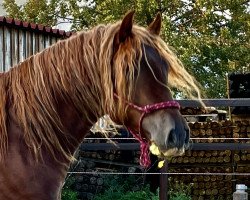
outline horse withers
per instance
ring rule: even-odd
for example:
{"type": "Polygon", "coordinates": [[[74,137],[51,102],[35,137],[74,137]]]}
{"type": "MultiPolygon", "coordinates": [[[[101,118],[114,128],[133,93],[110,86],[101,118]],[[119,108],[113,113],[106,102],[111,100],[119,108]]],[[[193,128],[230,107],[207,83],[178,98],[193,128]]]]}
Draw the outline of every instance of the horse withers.
{"type": "Polygon", "coordinates": [[[82,31],[67,39],[59,42],[20,63],[1,75],[0,80],[0,200],[60,200],[60,193],[72,156],[96,120],[107,113],[114,122],[125,125],[141,143],[142,151],[141,164],[147,167],[150,163],[147,154],[148,146],[152,143],[158,147],[159,156],[176,156],[182,154],[188,146],[189,136],[189,129],[179,110],[179,104],[173,101],[169,86],[178,88],[183,92],[191,95],[195,93],[199,96],[199,90],[193,78],[184,68],[180,62],[159,36],[161,24],[160,14],[146,29],[133,23],[134,12],[129,12],[122,20],[114,24],[104,25],[99,25],[86,32],[82,31]]]}

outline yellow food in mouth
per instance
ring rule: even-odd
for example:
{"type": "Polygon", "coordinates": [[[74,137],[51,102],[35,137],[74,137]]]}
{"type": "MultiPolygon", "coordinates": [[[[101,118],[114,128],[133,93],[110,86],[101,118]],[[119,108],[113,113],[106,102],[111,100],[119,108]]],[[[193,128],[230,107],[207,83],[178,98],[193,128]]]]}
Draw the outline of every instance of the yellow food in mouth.
{"type": "Polygon", "coordinates": [[[149,149],[151,153],[157,156],[160,156],[161,154],[161,153],[157,145],[153,142],[151,143],[153,144],[151,144],[149,149]]]}
{"type": "Polygon", "coordinates": [[[158,168],[162,168],[164,165],[165,160],[168,156],[167,157],[168,152],[166,152],[166,156],[164,153],[160,152],[159,147],[153,142],[152,142],[149,148],[150,152],[155,155],[159,157],[164,158],[164,160],[159,161],[158,164],[158,168]]]}
{"type": "Polygon", "coordinates": [[[164,166],[165,160],[161,160],[163,161],[159,161],[158,164],[158,168],[162,168],[164,166]]]}
{"type": "MultiPolygon", "coordinates": [[[[157,145],[153,142],[152,142],[149,149],[151,153],[157,156],[160,156],[161,154],[161,153],[157,145]]],[[[165,160],[161,160],[163,161],[159,161],[158,166],[158,168],[162,168],[164,164],[165,160]]]]}

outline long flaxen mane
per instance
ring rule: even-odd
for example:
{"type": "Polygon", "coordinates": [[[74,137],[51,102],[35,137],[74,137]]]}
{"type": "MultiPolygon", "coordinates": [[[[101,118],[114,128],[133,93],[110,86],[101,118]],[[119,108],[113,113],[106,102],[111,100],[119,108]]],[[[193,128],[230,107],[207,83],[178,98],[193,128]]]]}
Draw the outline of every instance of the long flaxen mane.
{"type": "Polygon", "coordinates": [[[27,146],[37,159],[41,156],[40,147],[43,146],[55,157],[55,152],[60,152],[65,158],[70,160],[72,156],[67,149],[63,146],[62,141],[68,139],[68,134],[60,120],[56,103],[57,99],[64,99],[68,102],[72,102],[82,116],[88,116],[90,113],[98,118],[104,114],[108,114],[122,123],[125,115],[126,106],[123,101],[114,98],[115,91],[121,99],[131,100],[135,81],[135,71],[139,69],[139,64],[144,50],[143,46],[148,45],[153,46],[169,64],[169,84],[181,90],[190,95],[195,91],[196,96],[199,96],[199,90],[193,78],[184,68],[181,63],[164,42],[158,36],[150,34],[147,29],[134,25],[132,31],[133,35],[120,45],[116,53],[114,54],[113,42],[115,35],[119,30],[121,22],[115,24],[107,25],[99,25],[86,32],[80,32],[70,38],[59,42],[19,64],[13,67],[7,72],[1,75],[0,80],[0,158],[2,162],[8,150],[8,135],[7,128],[9,112],[10,107],[15,116],[15,120],[23,130],[23,137],[27,146]]]}

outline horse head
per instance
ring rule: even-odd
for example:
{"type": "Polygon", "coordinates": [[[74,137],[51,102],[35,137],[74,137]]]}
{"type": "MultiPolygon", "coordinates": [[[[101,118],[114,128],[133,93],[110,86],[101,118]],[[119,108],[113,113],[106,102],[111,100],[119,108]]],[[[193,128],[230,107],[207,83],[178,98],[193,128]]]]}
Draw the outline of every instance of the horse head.
{"type": "MultiPolygon", "coordinates": [[[[133,80],[134,84],[130,97],[122,96],[117,90],[115,96],[116,94],[119,103],[126,105],[126,114],[124,122],[125,125],[142,144],[141,148],[143,148],[143,143],[150,145],[155,144],[158,149],[158,156],[163,157],[181,156],[189,145],[189,128],[185,120],[180,113],[178,103],[174,101],[170,90],[168,86],[168,77],[171,69],[175,67],[173,62],[170,61],[172,55],[169,54],[169,48],[166,52],[156,41],[158,41],[161,27],[161,17],[159,13],[156,18],[148,27],[145,34],[146,39],[140,44],[139,50],[130,46],[139,45],[135,42],[131,42],[137,37],[145,37],[136,35],[141,30],[134,31],[133,16],[135,12],[130,12],[123,19],[119,30],[116,34],[114,41],[114,48],[115,52],[114,59],[119,56],[115,54],[126,54],[127,51],[135,51],[133,63],[136,63],[136,68],[133,72],[135,76],[133,80]],[[136,52],[137,50],[142,53],[136,52]]],[[[142,165],[147,165],[149,164],[146,160],[142,165]]],[[[130,58],[123,57],[123,59],[128,59],[130,58]]],[[[125,74],[129,77],[132,75],[125,74]]]]}

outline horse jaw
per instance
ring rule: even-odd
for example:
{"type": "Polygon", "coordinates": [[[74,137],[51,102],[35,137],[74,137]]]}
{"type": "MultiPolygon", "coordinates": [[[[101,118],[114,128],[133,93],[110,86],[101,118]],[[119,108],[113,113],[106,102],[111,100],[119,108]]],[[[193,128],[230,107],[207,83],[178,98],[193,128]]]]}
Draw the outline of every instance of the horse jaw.
{"type": "MultiPolygon", "coordinates": [[[[150,150],[151,152],[159,157],[164,157],[168,158],[169,157],[180,156],[184,154],[185,150],[188,146],[189,145],[179,140],[181,139],[176,136],[175,137],[175,133],[170,133],[174,130],[176,130],[176,122],[172,116],[165,110],[161,110],[151,114],[147,116],[143,119],[142,126],[143,130],[146,132],[150,142],[150,150]]],[[[183,137],[186,137],[185,130],[183,133],[179,133],[179,134],[183,134],[183,137]]]]}

